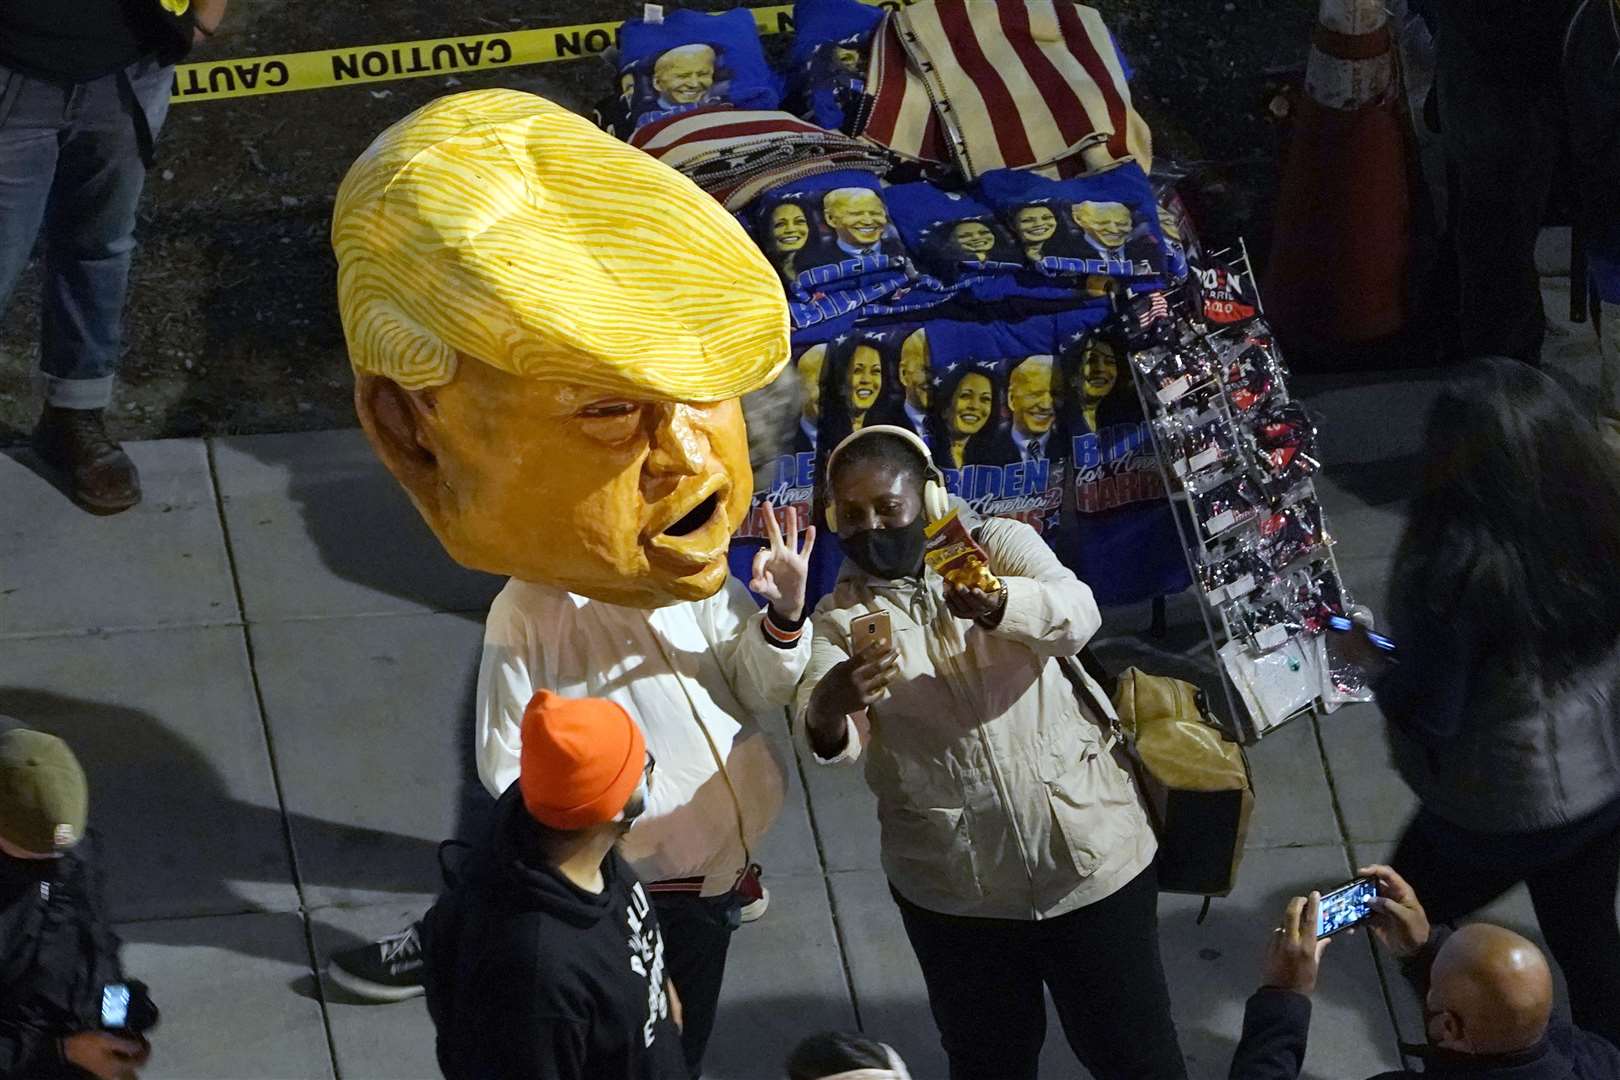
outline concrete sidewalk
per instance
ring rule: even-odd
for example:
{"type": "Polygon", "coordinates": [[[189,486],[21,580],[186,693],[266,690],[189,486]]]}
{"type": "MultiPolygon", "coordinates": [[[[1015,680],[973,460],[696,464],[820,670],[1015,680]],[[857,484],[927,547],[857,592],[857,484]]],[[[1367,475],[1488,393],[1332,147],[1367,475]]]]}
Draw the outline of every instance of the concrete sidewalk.
{"type": "MultiPolygon", "coordinates": [[[[137,443],[147,500],[136,512],[94,519],[71,506],[29,467],[26,452],[0,458],[0,711],[65,736],[84,758],[130,972],[148,981],[165,1012],[148,1078],[434,1077],[433,1035],[422,1001],[382,1007],[357,1004],[316,977],[331,951],[401,927],[432,900],[438,840],[471,826],[484,797],[467,757],[480,621],[500,582],[450,564],[357,431],[137,443]]],[[[860,1028],[897,1045],[920,1079],[945,1074],[915,963],[878,865],[873,803],[858,772],[801,768],[762,858],[774,899],[766,919],[738,931],[708,1073],[715,1080],[768,1080],[801,1035],[823,1028],[860,1028]]],[[[1260,796],[1240,887],[1198,926],[1196,898],[1166,896],[1162,904],[1163,946],[1185,1052],[1194,1077],[1224,1077],[1262,945],[1288,895],[1342,881],[1359,861],[1386,856],[1412,805],[1388,764],[1378,717],[1370,705],[1301,720],[1270,735],[1251,751],[1260,796]]],[[[1438,383],[1430,376],[1299,380],[1319,419],[1328,467],[1321,488],[1350,587],[1378,608],[1419,449],[1419,420],[1438,383]]],[[[1307,1075],[1358,1078],[1396,1065],[1397,1025],[1388,1002],[1404,1002],[1364,935],[1329,951],[1317,1000],[1307,1075]]],[[[1147,627],[1145,609],[1109,613],[1105,630],[1113,656],[1146,654],[1161,669],[1208,660],[1189,597],[1171,602],[1172,631],[1162,642],[1124,643],[1147,627]]],[[[1573,327],[1549,344],[1549,366],[1596,381],[1589,327],[1573,327]]],[[[1052,1023],[1043,1076],[1084,1076],[1052,1023]]],[[[1498,915],[1517,926],[1534,926],[1522,894],[1509,894],[1498,915]]],[[[1568,309],[1557,281],[1548,281],[1549,310],[1568,309]]],[[[1408,1039],[1420,1037],[1411,1012],[1396,1008],[1408,1039]]]]}

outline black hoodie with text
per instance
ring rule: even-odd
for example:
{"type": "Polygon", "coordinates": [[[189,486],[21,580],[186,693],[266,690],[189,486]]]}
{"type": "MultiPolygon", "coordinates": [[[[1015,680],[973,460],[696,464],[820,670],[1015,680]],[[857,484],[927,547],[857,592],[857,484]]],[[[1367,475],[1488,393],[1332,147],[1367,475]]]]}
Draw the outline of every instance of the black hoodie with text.
{"type": "Polygon", "coordinates": [[[686,1073],[666,991],[662,938],[646,891],[616,850],[602,863],[604,890],[598,895],[579,888],[554,868],[522,857],[520,840],[528,818],[514,783],[499,802],[489,841],[471,856],[464,872],[427,915],[423,927],[428,1007],[437,1029],[438,1062],[447,1080],[685,1080],[686,1073]]]}

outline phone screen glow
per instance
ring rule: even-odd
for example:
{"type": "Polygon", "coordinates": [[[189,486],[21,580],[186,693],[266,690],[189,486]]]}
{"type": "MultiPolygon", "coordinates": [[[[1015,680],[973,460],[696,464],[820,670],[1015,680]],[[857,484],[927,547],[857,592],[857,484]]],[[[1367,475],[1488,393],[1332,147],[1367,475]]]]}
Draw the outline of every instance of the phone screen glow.
{"type": "Polygon", "coordinates": [[[1317,937],[1326,937],[1367,918],[1372,913],[1372,903],[1378,894],[1376,882],[1369,880],[1359,880],[1321,897],[1317,937]]]}
{"type": "Polygon", "coordinates": [[[101,1023],[104,1028],[122,1028],[127,1021],[130,992],[126,984],[108,984],[104,989],[101,1011],[101,1023]]]}

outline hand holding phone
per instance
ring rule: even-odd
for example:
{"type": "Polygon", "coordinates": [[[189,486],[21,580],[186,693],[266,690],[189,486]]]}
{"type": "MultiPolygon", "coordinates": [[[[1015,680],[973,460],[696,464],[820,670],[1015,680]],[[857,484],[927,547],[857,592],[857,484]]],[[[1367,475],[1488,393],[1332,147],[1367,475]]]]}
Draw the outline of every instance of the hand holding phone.
{"type": "Polygon", "coordinates": [[[1315,989],[1321,957],[1330,939],[1318,937],[1315,932],[1320,922],[1322,897],[1313,891],[1309,896],[1296,896],[1290,900],[1283,916],[1282,924],[1274,928],[1268,940],[1263,973],[1265,986],[1308,995],[1315,989]]]}
{"type": "Polygon", "coordinates": [[[131,981],[106,984],[103,989],[100,1013],[100,1025],[105,1031],[139,1037],[158,1023],[159,1013],[149,994],[146,985],[138,980],[131,981]]]}
{"type": "Polygon", "coordinates": [[[870,648],[886,650],[892,648],[892,621],[888,612],[877,612],[853,618],[850,623],[851,649],[853,654],[859,654],[870,648]]]}
{"type": "Polygon", "coordinates": [[[1414,955],[1428,943],[1431,935],[1431,928],[1425,912],[1415,892],[1409,884],[1388,865],[1376,864],[1357,870],[1357,876],[1376,880],[1378,894],[1370,924],[1375,935],[1394,956],[1403,958],[1414,955]]]}
{"type": "Polygon", "coordinates": [[[878,701],[899,674],[899,656],[893,645],[892,625],[887,611],[853,618],[850,624],[850,658],[834,666],[827,674],[812,699],[818,714],[827,720],[856,713],[878,701]]]}
{"type": "Polygon", "coordinates": [[[1331,644],[1335,651],[1352,662],[1368,675],[1376,677],[1400,661],[1399,650],[1391,638],[1372,632],[1363,623],[1335,614],[1328,620],[1329,629],[1333,631],[1331,644]]]}

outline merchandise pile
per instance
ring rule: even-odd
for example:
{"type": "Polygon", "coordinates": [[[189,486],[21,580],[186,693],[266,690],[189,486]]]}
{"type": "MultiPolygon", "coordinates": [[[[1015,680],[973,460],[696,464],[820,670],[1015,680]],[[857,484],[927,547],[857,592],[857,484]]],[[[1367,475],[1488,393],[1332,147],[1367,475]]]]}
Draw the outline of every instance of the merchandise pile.
{"type": "Polygon", "coordinates": [[[1248,737],[1257,737],[1307,708],[1331,709],[1369,697],[1361,673],[1331,650],[1330,624],[1351,611],[1313,481],[1319,467],[1316,428],[1302,404],[1289,398],[1286,367],[1251,289],[1246,257],[1221,274],[1222,296],[1200,298],[1196,316],[1187,297],[1153,319],[1140,320],[1133,342],[1132,367],[1180,516],[1183,538],[1223,667],[1246,707],[1248,737]]]}
{"type": "MultiPolygon", "coordinates": [[[[793,324],[793,353],[802,411],[796,440],[756,476],[756,503],[813,515],[814,481],[822,456],[851,431],[877,422],[907,426],[926,441],[951,490],[979,514],[1014,517],[1035,527],[1105,606],[1134,603],[1185,590],[1196,578],[1219,621],[1228,671],[1243,691],[1255,733],[1280,721],[1284,701],[1257,672],[1279,651],[1310,653],[1324,613],[1345,606],[1308,476],[1315,469],[1314,429],[1283,387],[1284,374],[1243,269],[1204,258],[1168,168],[1155,175],[1149,130],[1131,103],[1130,68],[1097,10],[1065,0],[921,0],[892,11],[851,0],[800,0],[793,9],[794,39],[782,71],[768,64],[751,12],[648,11],[621,28],[617,94],[596,108],[597,123],[679,170],[734,213],[780,273],[793,324]],[[1192,533],[1176,519],[1181,498],[1200,518],[1192,533]]],[[[834,543],[819,545],[818,588],[828,588],[840,558],[834,543]]],[[[756,513],[741,541],[765,532],[756,513]]]]}

